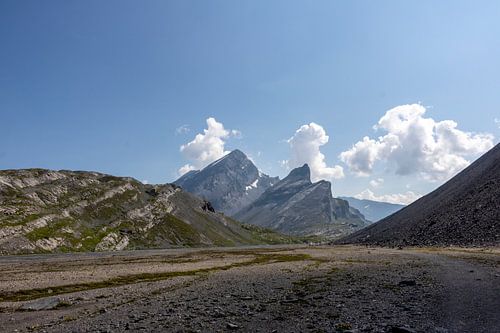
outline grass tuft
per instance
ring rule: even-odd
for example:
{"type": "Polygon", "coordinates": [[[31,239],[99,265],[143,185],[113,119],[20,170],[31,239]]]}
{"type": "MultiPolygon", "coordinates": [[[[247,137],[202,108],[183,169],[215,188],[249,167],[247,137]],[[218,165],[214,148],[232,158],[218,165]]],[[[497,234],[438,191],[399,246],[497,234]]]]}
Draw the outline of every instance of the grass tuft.
{"type": "Polygon", "coordinates": [[[89,290],[116,287],[131,284],[146,282],[153,282],[178,277],[199,275],[221,270],[227,270],[240,267],[273,263],[312,260],[311,256],[304,254],[267,254],[256,253],[254,259],[244,262],[231,264],[219,267],[215,267],[195,270],[170,272],[152,273],[143,273],[116,277],[103,281],[80,283],[74,284],[31,289],[0,293],[0,302],[13,301],[26,301],[51,296],[89,290]]]}

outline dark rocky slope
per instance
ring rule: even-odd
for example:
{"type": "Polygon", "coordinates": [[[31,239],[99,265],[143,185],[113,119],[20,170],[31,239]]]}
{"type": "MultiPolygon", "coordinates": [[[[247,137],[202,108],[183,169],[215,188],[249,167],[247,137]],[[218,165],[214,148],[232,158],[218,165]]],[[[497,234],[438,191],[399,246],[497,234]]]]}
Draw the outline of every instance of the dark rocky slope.
{"type": "Polygon", "coordinates": [[[159,185],[145,185],[132,178],[116,177],[93,172],[55,171],[40,169],[28,169],[26,170],[8,170],[0,171],[0,254],[78,251],[97,251],[182,246],[224,246],[258,244],[283,243],[290,242],[290,238],[259,228],[243,225],[219,213],[213,212],[209,204],[171,184],[159,185]]]}
{"type": "Polygon", "coordinates": [[[188,172],[173,183],[180,186],[185,190],[211,202],[216,210],[221,211],[228,215],[232,215],[258,198],[264,191],[275,183],[279,181],[279,177],[270,177],[260,172],[257,168],[244,153],[238,150],[234,150],[229,154],[214,162],[199,171],[195,170],[188,172]]]}
{"type": "Polygon", "coordinates": [[[471,246],[500,245],[500,144],[498,144],[460,173],[439,188],[398,212],[368,227],[338,241],[341,244],[354,243],[384,245],[445,246],[450,245],[471,246]]]}
{"type": "Polygon", "coordinates": [[[297,235],[319,235],[331,237],[336,237],[347,234],[364,226],[366,221],[361,213],[348,205],[347,201],[333,198],[331,192],[331,183],[326,181],[311,183],[309,167],[306,163],[303,167],[292,170],[288,176],[264,192],[258,199],[235,215],[237,219],[243,222],[266,227],[286,233],[297,235]]]}

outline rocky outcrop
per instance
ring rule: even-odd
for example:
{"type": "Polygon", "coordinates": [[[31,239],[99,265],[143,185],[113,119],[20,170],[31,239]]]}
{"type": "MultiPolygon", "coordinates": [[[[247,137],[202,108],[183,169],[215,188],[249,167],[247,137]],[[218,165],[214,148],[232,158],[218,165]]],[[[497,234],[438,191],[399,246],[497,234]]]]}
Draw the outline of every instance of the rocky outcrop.
{"type": "Polygon", "coordinates": [[[475,246],[500,245],[500,144],[498,144],[460,173],[439,188],[392,215],[366,228],[338,241],[338,243],[354,243],[396,246],[446,246],[450,245],[469,246],[475,246]]]}
{"type": "Polygon", "coordinates": [[[184,246],[218,246],[291,242],[290,237],[286,237],[264,230],[243,225],[215,211],[210,203],[184,191],[175,185],[145,185],[132,178],[118,177],[92,172],[70,171],[56,171],[40,169],[28,169],[24,170],[0,170],[0,254],[79,251],[99,251],[184,246]]]}
{"type": "Polygon", "coordinates": [[[274,184],[279,181],[279,177],[270,177],[260,172],[257,168],[244,153],[238,150],[234,151],[207,166],[200,171],[194,170],[187,173],[174,182],[185,190],[198,196],[210,202],[215,210],[220,211],[230,216],[254,201],[267,189],[274,184]]]}
{"type": "Polygon", "coordinates": [[[209,201],[204,200],[202,207],[203,210],[206,211],[215,212],[215,210],[209,201]]]}
{"type": "Polygon", "coordinates": [[[237,213],[234,217],[243,222],[263,226],[289,234],[300,235],[322,235],[332,237],[339,237],[365,226],[365,220],[361,213],[353,208],[344,200],[333,198],[331,192],[331,183],[327,181],[311,182],[309,165],[305,164],[304,166],[292,170],[288,176],[267,190],[254,202],[237,213]]]}

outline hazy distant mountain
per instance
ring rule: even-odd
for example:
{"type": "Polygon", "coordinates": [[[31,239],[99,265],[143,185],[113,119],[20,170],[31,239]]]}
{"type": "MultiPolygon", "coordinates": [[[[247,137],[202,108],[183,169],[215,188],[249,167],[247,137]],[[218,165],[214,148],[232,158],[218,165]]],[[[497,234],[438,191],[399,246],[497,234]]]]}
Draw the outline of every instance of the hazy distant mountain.
{"type": "Polygon", "coordinates": [[[355,243],[389,245],[413,245],[422,246],[445,245],[459,245],[463,246],[478,245],[500,245],[500,144],[498,144],[460,173],[439,188],[396,213],[368,227],[340,240],[339,243],[355,243]]]}
{"type": "Polygon", "coordinates": [[[232,215],[255,200],[268,188],[279,181],[279,177],[270,177],[260,172],[257,168],[244,153],[239,150],[235,150],[207,166],[200,171],[191,171],[184,175],[174,182],[185,190],[211,202],[213,206],[217,211],[221,211],[228,215],[232,215]]]}
{"type": "Polygon", "coordinates": [[[395,204],[364,199],[359,199],[351,197],[338,197],[349,202],[350,206],[351,206],[357,209],[364,215],[367,220],[371,222],[375,222],[380,220],[396,212],[405,207],[405,205],[395,204]]]}
{"type": "Polygon", "coordinates": [[[159,185],[145,185],[132,178],[116,177],[93,172],[55,171],[40,169],[0,171],[0,254],[82,251],[96,251],[181,246],[212,246],[281,243],[290,241],[290,238],[250,226],[244,225],[211,210],[207,203],[171,184],[159,185]]]}
{"type": "Polygon", "coordinates": [[[310,169],[306,163],[303,167],[292,170],[288,176],[265,191],[258,199],[235,215],[240,221],[270,228],[286,233],[298,235],[304,235],[319,234],[333,237],[347,234],[364,226],[366,222],[362,214],[354,208],[350,207],[347,201],[333,198],[331,192],[331,183],[327,181],[320,181],[313,184],[310,180],[310,169]]]}

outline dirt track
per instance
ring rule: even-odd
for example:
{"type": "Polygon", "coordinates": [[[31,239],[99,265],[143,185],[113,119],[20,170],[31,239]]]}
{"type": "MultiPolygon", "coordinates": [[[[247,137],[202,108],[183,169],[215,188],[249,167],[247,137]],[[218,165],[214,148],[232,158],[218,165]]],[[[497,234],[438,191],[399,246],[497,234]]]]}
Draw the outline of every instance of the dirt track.
{"type": "Polygon", "coordinates": [[[244,332],[334,332],[338,331],[375,332],[500,332],[500,249],[494,249],[391,249],[338,246],[322,247],[162,250],[115,253],[48,256],[0,257],[0,322],[4,331],[77,332],[167,331],[184,332],[239,331],[244,332]],[[20,306],[58,297],[61,302],[54,310],[21,311],[20,306]]]}

